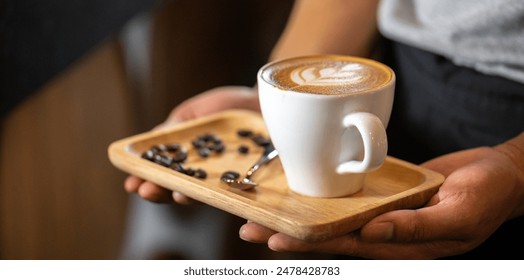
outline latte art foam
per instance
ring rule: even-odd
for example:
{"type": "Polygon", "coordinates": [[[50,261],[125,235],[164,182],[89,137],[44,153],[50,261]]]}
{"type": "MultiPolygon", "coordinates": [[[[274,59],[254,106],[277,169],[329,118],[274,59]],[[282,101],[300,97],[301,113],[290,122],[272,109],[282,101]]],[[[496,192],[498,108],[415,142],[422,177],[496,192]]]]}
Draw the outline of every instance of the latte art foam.
{"type": "Polygon", "coordinates": [[[293,69],[290,75],[291,80],[298,85],[312,85],[323,86],[331,84],[353,84],[360,83],[366,76],[364,72],[365,70],[361,64],[353,63],[340,63],[340,65],[334,65],[329,67],[325,66],[321,68],[317,66],[309,66],[293,69]]]}
{"type": "Polygon", "coordinates": [[[349,94],[367,91],[381,87],[388,83],[392,78],[392,71],[387,67],[377,62],[365,59],[359,58],[340,56],[317,56],[313,57],[303,57],[285,60],[270,64],[263,69],[262,76],[266,81],[273,85],[283,89],[307,93],[328,95],[349,94]]]}

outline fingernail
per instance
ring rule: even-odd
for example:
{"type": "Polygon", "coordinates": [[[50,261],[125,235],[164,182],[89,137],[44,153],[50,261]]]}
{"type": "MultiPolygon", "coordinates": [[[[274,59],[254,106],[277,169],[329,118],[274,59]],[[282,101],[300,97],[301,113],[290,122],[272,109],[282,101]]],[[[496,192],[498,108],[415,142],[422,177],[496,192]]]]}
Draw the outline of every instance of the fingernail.
{"type": "Polygon", "coordinates": [[[384,229],[383,227],[384,235],[384,239],[385,241],[389,241],[393,240],[394,236],[394,225],[395,224],[387,222],[389,223],[384,223],[384,229]]]}
{"type": "Polygon", "coordinates": [[[390,241],[394,239],[394,224],[390,222],[381,222],[383,223],[378,223],[365,227],[363,233],[362,231],[362,236],[365,240],[375,242],[386,242],[390,241]]]}
{"type": "Polygon", "coordinates": [[[239,237],[243,240],[247,241],[249,240],[244,237],[246,230],[244,229],[244,225],[242,226],[241,227],[239,231],[239,237]]]}

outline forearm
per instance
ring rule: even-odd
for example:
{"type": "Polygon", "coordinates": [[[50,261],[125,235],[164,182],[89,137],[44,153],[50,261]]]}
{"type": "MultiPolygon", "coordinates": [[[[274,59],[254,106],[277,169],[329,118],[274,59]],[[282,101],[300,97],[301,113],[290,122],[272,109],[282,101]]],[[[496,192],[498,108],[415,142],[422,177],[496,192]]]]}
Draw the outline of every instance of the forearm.
{"type": "Polygon", "coordinates": [[[294,56],[312,54],[341,54],[361,56],[369,56],[378,34],[376,20],[377,0],[297,0],[291,14],[287,25],[277,44],[273,50],[270,59],[271,60],[294,56]]]}

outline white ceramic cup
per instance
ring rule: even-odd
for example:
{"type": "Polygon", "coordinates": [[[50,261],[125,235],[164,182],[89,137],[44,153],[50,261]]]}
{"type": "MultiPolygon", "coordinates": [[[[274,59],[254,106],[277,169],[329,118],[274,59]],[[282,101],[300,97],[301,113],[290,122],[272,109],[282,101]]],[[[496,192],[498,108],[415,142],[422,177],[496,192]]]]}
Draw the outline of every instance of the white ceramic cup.
{"type": "Polygon", "coordinates": [[[394,96],[395,74],[389,67],[376,61],[356,57],[333,55],[318,55],[292,58],[268,63],[259,70],[257,78],[260,103],[263,117],[270,137],[279,155],[290,189],[299,194],[315,197],[339,197],[353,194],[362,189],[366,173],[378,169],[383,163],[387,155],[387,137],[385,129],[390,117],[394,96]]]}

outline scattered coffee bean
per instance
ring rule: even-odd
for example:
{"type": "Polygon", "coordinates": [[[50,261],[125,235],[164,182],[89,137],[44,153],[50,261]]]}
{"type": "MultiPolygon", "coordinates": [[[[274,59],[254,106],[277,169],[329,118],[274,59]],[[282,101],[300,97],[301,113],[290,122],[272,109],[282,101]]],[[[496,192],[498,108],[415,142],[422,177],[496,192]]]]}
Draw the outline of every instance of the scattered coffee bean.
{"type": "Polygon", "coordinates": [[[152,161],[153,161],[156,154],[156,152],[152,149],[150,149],[148,150],[143,153],[142,153],[141,157],[147,160],[152,161]]]}
{"type": "Polygon", "coordinates": [[[249,151],[249,147],[245,145],[240,145],[238,148],[238,152],[242,154],[247,154],[249,151]]]}
{"type": "Polygon", "coordinates": [[[163,155],[161,164],[166,167],[168,167],[173,163],[173,159],[171,157],[167,156],[164,156],[163,155]]]}
{"type": "Polygon", "coordinates": [[[159,153],[154,156],[154,162],[166,167],[168,167],[172,162],[172,158],[171,158],[167,155],[159,153]]]}
{"type": "Polygon", "coordinates": [[[214,146],[213,147],[213,151],[216,151],[214,152],[221,154],[219,153],[223,153],[225,149],[225,145],[223,143],[219,143],[214,146]]]}
{"type": "Polygon", "coordinates": [[[181,173],[185,173],[185,169],[182,163],[177,162],[173,162],[169,167],[173,170],[181,173]]]}
{"type": "MultiPolygon", "coordinates": [[[[161,144],[155,145],[146,151],[142,153],[141,157],[145,159],[156,163],[162,166],[167,167],[175,171],[185,174],[189,176],[193,176],[200,179],[205,179],[207,176],[207,172],[200,168],[196,169],[192,168],[185,168],[183,164],[187,158],[187,152],[180,144],[174,143],[166,145],[161,144]]],[[[216,140],[216,138],[208,136],[207,134],[206,139],[216,140]]],[[[208,147],[204,147],[205,149],[209,151],[208,147]]]]}
{"type": "Polygon", "coordinates": [[[185,174],[189,176],[194,176],[196,172],[195,169],[191,168],[187,168],[185,171],[185,174]]]}
{"type": "Polygon", "coordinates": [[[217,136],[213,134],[209,133],[204,134],[200,135],[192,141],[192,146],[196,149],[198,153],[202,158],[206,158],[211,155],[212,152],[219,154],[225,150],[225,146],[222,140],[217,136]]]}
{"type": "Polygon", "coordinates": [[[272,142],[269,139],[264,137],[265,136],[259,135],[255,135],[252,137],[251,138],[255,144],[259,146],[264,147],[270,144],[272,142]]]}
{"type": "Polygon", "coordinates": [[[187,158],[187,151],[184,149],[180,149],[176,151],[173,156],[173,161],[178,162],[180,163],[185,161],[187,158]]]}
{"type": "Polygon", "coordinates": [[[193,147],[197,149],[205,146],[206,144],[206,142],[204,140],[200,139],[196,139],[191,142],[193,147]]]}
{"type": "Polygon", "coordinates": [[[207,142],[212,142],[216,140],[218,140],[218,138],[213,134],[209,133],[205,133],[200,136],[200,140],[201,139],[207,142]]]}
{"type": "Polygon", "coordinates": [[[203,179],[207,178],[207,172],[204,170],[200,168],[199,168],[195,170],[194,177],[201,179],[203,179]]]}
{"type": "MultiPolygon", "coordinates": [[[[188,159],[188,152],[183,146],[178,143],[170,143],[166,144],[160,144],[154,145],[140,155],[142,158],[186,175],[201,179],[207,178],[207,172],[201,168],[187,168],[182,164],[188,159]]],[[[197,150],[198,155],[203,158],[208,158],[212,153],[220,154],[224,152],[226,147],[224,142],[216,135],[211,133],[204,133],[195,138],[190,144],[197,150]]],[[[248,138],[252,140],[256,145],[264,147],[271,143],[270,139],[259,134],[255,134],[251,129],[240,129],[236,132],[239,137],[248,138]]],[[[235,180],[239,178],[240,174],[234,171],[226,171],[221,175],[221,180],[235,180]]],[[[249,153],[249,146],[242,144],[238,148],[238,152],[244,154],[249,153]]]]}
{"type": "Polygon", "coordinates": [[[252,136],[253,134],[253,132],[251,130],[247,129],[240,129],[237,131],[237,135],[240,137],[242,137],[247,138],[252,136]]]}
{"type": "Polygon", "coordinates": [[[161,152],[162,150],[162,146],[156,145],[154,146],[152,146],[150,150],[156,154],[157,153],[161,152]]]}
{"type": "Polygon", "coordinates": [[[169,152],[175,153],[181,151],[182,151],[182,149],[181,145],[176,143],[172,143],[172,144],[165,145],[166,150],[169,152]]]}
{"type": "Polygon", "coordinates": [[[203,147],[198,149],[198,153],[202,158],[206,158],[210,155],[211,151],[207,147],[203,147]]]}
{"type": "Polygon", "coordinates": [[[260,134],[255,134],[252,130],[248,129],[239,129],[238,131],[237,129],[237,134],[239,137],[246,138],[250,138],[255,144],[259,146],[264,147],[270,144],[271,143],[270,139],[265,137],[260,134]]]}
{"type": "Polygon", "coordinates": [[[222,181],[229,180],[235,180],[239,178],[240,176],[240,174],[238,172],[234,171],[226,171],[221,175],[221,179],[222,181]]]}

